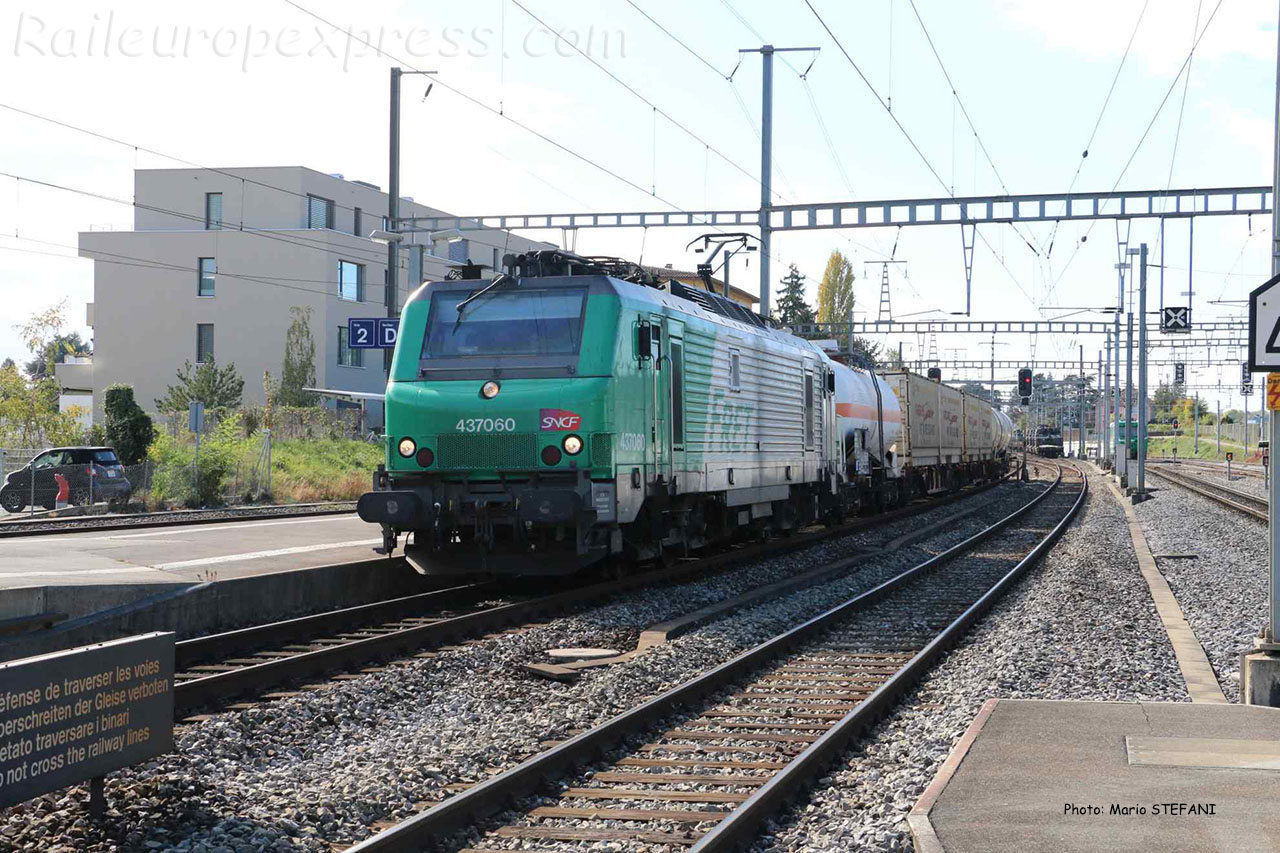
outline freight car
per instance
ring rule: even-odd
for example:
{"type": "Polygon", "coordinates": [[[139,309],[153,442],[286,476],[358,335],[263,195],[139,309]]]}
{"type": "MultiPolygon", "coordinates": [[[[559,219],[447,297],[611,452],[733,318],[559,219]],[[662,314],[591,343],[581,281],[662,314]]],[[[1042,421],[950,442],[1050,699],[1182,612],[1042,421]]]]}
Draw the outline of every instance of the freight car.
{"type": "Polygon", "coordinates": [[[914,373],[898,371],[885,374],[900,403],[904,418],[902,462],[913,493],[925,493],[942,489],[954,489],[974,480],[992,477],[1002,466],[1015,429],[1009,417],[978,398],[914,373]]]}
{"type": "MultiPolygon", "coordinates": [[[[383,526],[383,553],[392,553],[405,533],[405,556],[422,573],[565,574],[605,559],[644,560],[741,535],[766,535],[906,501],[917,491],[958,483],[960,474],[934,474],[910,454],[928,443],[922,438],[902,449],[904,416],[897,388],[878,376],[837,363],[811,343],[788,333],[726,298],[674,282],[657,282],[649,272],[625,262],[546,251],[505,257],[506,272],[490,280],[434,281],[416,290],[404,307],[386,395],[386,461],[358,505],[360,517],[383,526]]],[[[969,456],[991,473],[1003,447],[991,432],[990,447],[967,454],[963,431],[955,453],[935,454],[933,463],[971,471],[969,456]]],[[[995,415],[973,409],[981,424],[995,415]]]]}

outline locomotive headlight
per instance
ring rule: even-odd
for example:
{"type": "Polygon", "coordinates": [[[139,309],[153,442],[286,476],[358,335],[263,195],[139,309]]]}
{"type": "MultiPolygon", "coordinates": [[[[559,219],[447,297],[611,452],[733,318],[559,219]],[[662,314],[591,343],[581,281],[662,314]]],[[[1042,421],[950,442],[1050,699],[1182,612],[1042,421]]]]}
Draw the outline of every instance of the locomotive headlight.
{"type": "Polygon", "coordinates": [[[489,380],[482,385],[480,393],[484,399],[491,399],[497,396],[500,390],[500,386],[497,381],[489,380]]]}
{"type": "Polygon", "coordinates": [[[579,436],[571,434],[566,437],[562,443],[563,449],[567,454],[572,456],[580,453],[583,448],[583,441],[579,436]]]}
{"type": "Polygon", "coordinates": [[[398,450],[401,456],[405,458],[410,458],[414,456],[417,449],[416,442],[411,438],[406,437],[401,439],[398,446],[398,450]]]}

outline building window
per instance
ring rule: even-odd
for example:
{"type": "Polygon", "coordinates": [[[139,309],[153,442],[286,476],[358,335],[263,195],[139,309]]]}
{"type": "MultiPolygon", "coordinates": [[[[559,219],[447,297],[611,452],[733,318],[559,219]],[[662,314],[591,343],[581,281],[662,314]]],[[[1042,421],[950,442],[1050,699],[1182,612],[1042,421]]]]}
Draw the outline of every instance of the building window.
{"type": "Polygon", "coordinates": [[[214,258],[198,258],[198,297],[211,297],[215,295],[216,262],[214,258]]]}
{"type": "Polygon", "coordinates": [[[741,391],[740,376],[740,353],[731,349],[729,357],[730,361],[729,379],[730,391],[741,391]]]}
{"type": "Polygon", "coordinates": [[[353,214],[353,228],[352,233],[356,236],[367,236],[362,233],[363,226],[362,219],[362,209],[359,207],[355,207],[353,214]]]}
{"type": "Polygon", "coordinates": [[[223,193],[205,193],[205,230],[221,230],[223,220],[223,193]]]}
{"type": "Polygon", "coordinates": [[[364,266],[347,261],[339,261],[339,272],[338,293],[341,299],[351,301],[363,301],[364,266]]]}
{"type": "Polygon", "coordinates": [[[333,229],[333,219],[334,203],[330,200],[308,194],[307,201],[307,228],[314,229],[333,229]]]}
{"type": "Polygon", "coordinates": [[[350,348],[347,326],[338,326],[338,362],[339,366],[358,367],[363,367],[363,350],[350,348]]]}
{"type": "Polygon", "coordinates": [[[214,324],[197,324],[197,363],[205,363],[214,359],[214,324]]]}

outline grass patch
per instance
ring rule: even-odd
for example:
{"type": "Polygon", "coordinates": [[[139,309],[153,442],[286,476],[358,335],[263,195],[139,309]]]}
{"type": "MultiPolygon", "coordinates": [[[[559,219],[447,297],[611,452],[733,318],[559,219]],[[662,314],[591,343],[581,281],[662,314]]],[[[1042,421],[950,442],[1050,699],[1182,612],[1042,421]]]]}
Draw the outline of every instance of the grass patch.
{"type": "MultiPolygon", "coordinates": [[[[260,482],[259,460],[262,449],[262,436],[244,437],[237,418],[221,423],[211,436],[206,436],[200,446],[198,481],[195,475],[194,440],[190,435],[174,437],[161,433],[147,451],[151,468],[149,504],[156,508],[172,506],[210,506],[254,500],[265,482],[260,482]]],[[[371,473],[383,459],[383,444],[347,439],[299,439],[273,442],[269,501],[279,504],[354,500],[371,488],[371,473]]]]}
{"type": "MultiPolygon", "coordinates": [[[[1194,447],[1194,437],[1190,436],[1158,437],[1148,438],[1148,457],[1173,457],[1175,449],[1177,458],[1217,460],[1224,460],[1225,456],[1217,452],[1218,445],[1213,433],[1201,434],[1198,453],[1194,447]]],[[[1224,439],[1221,443],[1222,453],[1229,451],[1234,452],[1236,461],[1246,461],[1244,450],[1242,445],[1224,439]]],[[[1256,447],[1250,446],[1247,461],[1260,461],[1260,456],[1256,447]]]]}

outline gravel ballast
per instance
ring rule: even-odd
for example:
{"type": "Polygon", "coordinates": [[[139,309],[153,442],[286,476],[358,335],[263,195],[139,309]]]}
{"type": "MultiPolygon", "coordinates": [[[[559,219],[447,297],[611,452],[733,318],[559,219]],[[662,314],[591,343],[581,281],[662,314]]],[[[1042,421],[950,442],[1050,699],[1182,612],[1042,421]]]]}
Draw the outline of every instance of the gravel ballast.
{"type": "Polygon", "coordinates": [[[635,592],[616,602],[517,633],[472,643],[292,697],[217,716],[179,729],[177,753],[111,776],[107,789],[114,807],[102,829],[83,819],[82,791],[44,797],[10,810],[0,826],[0,846],[203,850],[316,849],[366,836],[374,821],[403,818],[435,798],[446,784],[476,782],[543,749],[546,741],[598,723],[959,541],[1027,500],[1037,487],[1009,484],[980,497],[983,508],[926,541],[889,555],[870,556],[847,576],[735,614],[620,665],[592,672],[570,686],[533,679],[520,668],[552,647],[586,645],[630,649],[643,628],[767,582],[796,574],[955,514],[964,504],[939,508],[927,514],[689,584],[635,592]]]}
{"type": "Polygon", "coordinates": [[[1123,512],[1099,476],[1092,476],[1089,495],[1079,517],[1040,566],[988,614],[961,645],[951,653],[817,785],[811,796],[756,842],[755,851],[905,851],[913,849],[905,817],[987,698],[1069,699],[1113,701],[1189,701],[1175,658],[1135,559],[1123,512]]]}
{"type": "Polygon", "coordinates": [[[1213,666],[1225,696],[1232,702],[1239,702],[1239,653],[1253,646],[1255,636],[1268,619],[1268,587],[1269,547],[1267,525],[1211,500],[1168,483],[1157,480],[1153,498],[1136,506],[1136,512],[1159,568],[1168,581],[1187,620],[1213,666]]]}

